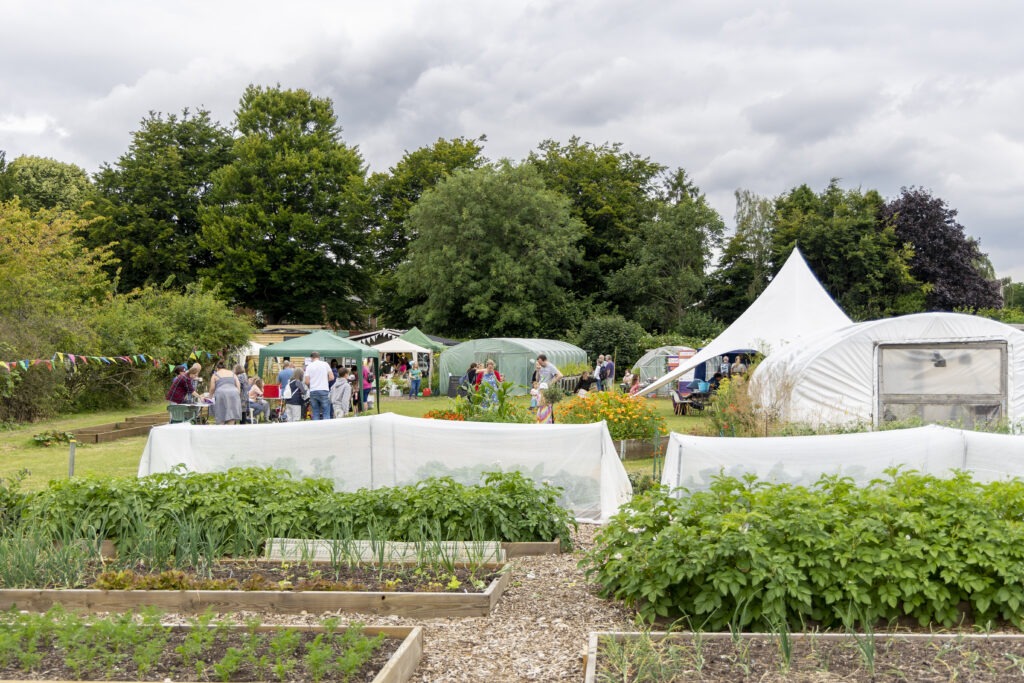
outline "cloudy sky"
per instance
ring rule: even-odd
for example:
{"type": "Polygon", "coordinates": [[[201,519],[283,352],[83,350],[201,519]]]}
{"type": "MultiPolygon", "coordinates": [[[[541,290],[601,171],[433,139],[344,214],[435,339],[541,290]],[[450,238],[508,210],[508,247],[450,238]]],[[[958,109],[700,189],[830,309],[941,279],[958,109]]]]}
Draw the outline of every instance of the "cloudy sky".
{"type": "Polygon", "coordinates": [[[835,176],[847,187],[872,188],[891,198],[904,186],[924,186],[960,212],[959,219],[990,256],[999,275],[1024,281],[1024,39],[1024,4],[992,1],[840,2],[671,1],[409,2],[191,2],[0,0],[3,33],[0,52],[0,146],[10,160],[24,154],[52,157],[94,171],[126,152],[132,132],[149,110],[167,113],[202,107],[229,125],[243,89],[250,83],[305,89],[333,99],[346,142],[359,146],[372,171],[385,171],[410,151],[444,137],[487,135],[486,156],[522,159],[544,139],[613,142],[667,166],[685,168],[730,225],[738,187],[773,197],[803,182],[820,191],[835,176]]]}

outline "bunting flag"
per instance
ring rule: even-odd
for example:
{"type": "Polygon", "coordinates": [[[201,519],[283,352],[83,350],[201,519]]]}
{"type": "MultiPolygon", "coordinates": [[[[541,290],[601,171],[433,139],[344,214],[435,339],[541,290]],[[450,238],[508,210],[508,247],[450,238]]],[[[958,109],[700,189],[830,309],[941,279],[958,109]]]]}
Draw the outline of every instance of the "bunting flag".
{"type": "MultiPolygon", "coordinates": [[[[51,371],[57,367],[78,373],[78,366],[99,365],[103,366],[120,365],[135,367],[139,367],[152,364],[153,368],[166,368],[168,372],[172,372],[176,364],[148,354],[137,354],[106,356],[76,354],[63,352],[56,352],[49,358],[24,359],[13,361],[0,361],[0,371],[11,372],[20,369],[26,371],[31,367],[44,366],[51,371]]],[[[214,354],[207,351],[193,349],[187,358],[191,361],[214,358],[214,354]]]]}

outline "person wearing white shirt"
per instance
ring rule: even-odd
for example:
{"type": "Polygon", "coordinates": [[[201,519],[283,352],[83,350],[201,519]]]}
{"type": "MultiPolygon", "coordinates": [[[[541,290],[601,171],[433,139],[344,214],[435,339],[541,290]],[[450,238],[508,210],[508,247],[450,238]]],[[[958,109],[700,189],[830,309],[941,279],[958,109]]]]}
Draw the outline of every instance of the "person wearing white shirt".
{"type": "Polygon", "coordinates": [[[309,388],[309,392],[312,420],[321,420],[328,419],[330,414],[329,384],[334,379],[334,375],[329,365],[320,359],[319,353],[314,351],[310,355],[311,361],[306,367],[304,375],[304,382],[309,388]]]}

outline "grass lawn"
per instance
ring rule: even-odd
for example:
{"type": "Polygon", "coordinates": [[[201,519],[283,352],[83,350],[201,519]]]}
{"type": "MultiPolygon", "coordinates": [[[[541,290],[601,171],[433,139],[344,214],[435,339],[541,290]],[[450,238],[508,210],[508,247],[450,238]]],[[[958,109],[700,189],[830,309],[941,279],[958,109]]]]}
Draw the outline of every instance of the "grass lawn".
{"type": "MultiPolygon", "coordinates": [[[[66,478],[68,474],[68,446],[64,444],[47,447],[37,446],[31,437],[37,434],[53,431],[66,431],[124,420],[127,416],[146,415],[166,412],[166,402],[159,401],[128,410],[117,410],[70,415],[42,422],[20,426],[14,429],[0,432],[0,477],[9,477],[22,470],[30,472],[22,486],[30,490],[43,489],[50,480],[66,478]]],[[[76,449],[75,474],[79,476],[135,476],[147,436],[122,439],[100,444],[78,444],[76,449]]],[[[406,416],[419,417],[430,410],[447,408],[450,404],[448,397],[432,397],[415,400],[381,397],[381,412],[391,412],[406,416]]],[[[686,433],[703,429],[707,419],[699,416],[673,416],[671,401],[663,399],[651,399],[660,414],[664,416],[670,430],[686,433]]],[[[653,459],[625,461],[627,471],[652,473],[653,459]]]]}

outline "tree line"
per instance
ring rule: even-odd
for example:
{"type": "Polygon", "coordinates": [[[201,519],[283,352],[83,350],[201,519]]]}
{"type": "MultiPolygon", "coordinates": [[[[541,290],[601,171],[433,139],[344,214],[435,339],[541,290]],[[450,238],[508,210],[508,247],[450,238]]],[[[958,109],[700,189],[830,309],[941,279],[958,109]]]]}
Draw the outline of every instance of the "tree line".
{"type": "Polygon", "coordinates": [[[683,168],[672,169],[613,144],[544,140],[522,160],[490,160],[482,154],[486,137],[443,139],[409,152],[387,171],[370,173],[357,145],[345,141],[331,101],[306,91],[251,85],[243,92],[233,123],[223,126],[202,109],[166,115],[152,112],[142,119],[126,152],[91,176],[74,165],[28,156],[0,163],[0,196],[10,211],[57,211],[84,248],[105,256],[95,263],[118,295],[146,288],[184,292],[190,287],[211,291],[263,323],[327,323],[343,328],[366,327],[371,319],[394,328],[415,325],[451,337],[504,336],[576,337],[595,318],[633,323],[650,333],[706,338],[737,317],[770,281],[796,245],[825,287],[853,319],[864,319],[926,310],[1001,309],[1002,293],[986,255],[956,220],[956,211],[926,190],[911,186],[889,200],[874,190],[844,189],[836,179],[818,192],[804,184],[771,199],[738,189],[735,234],[726,235],[724,222],[683,168]]]}

